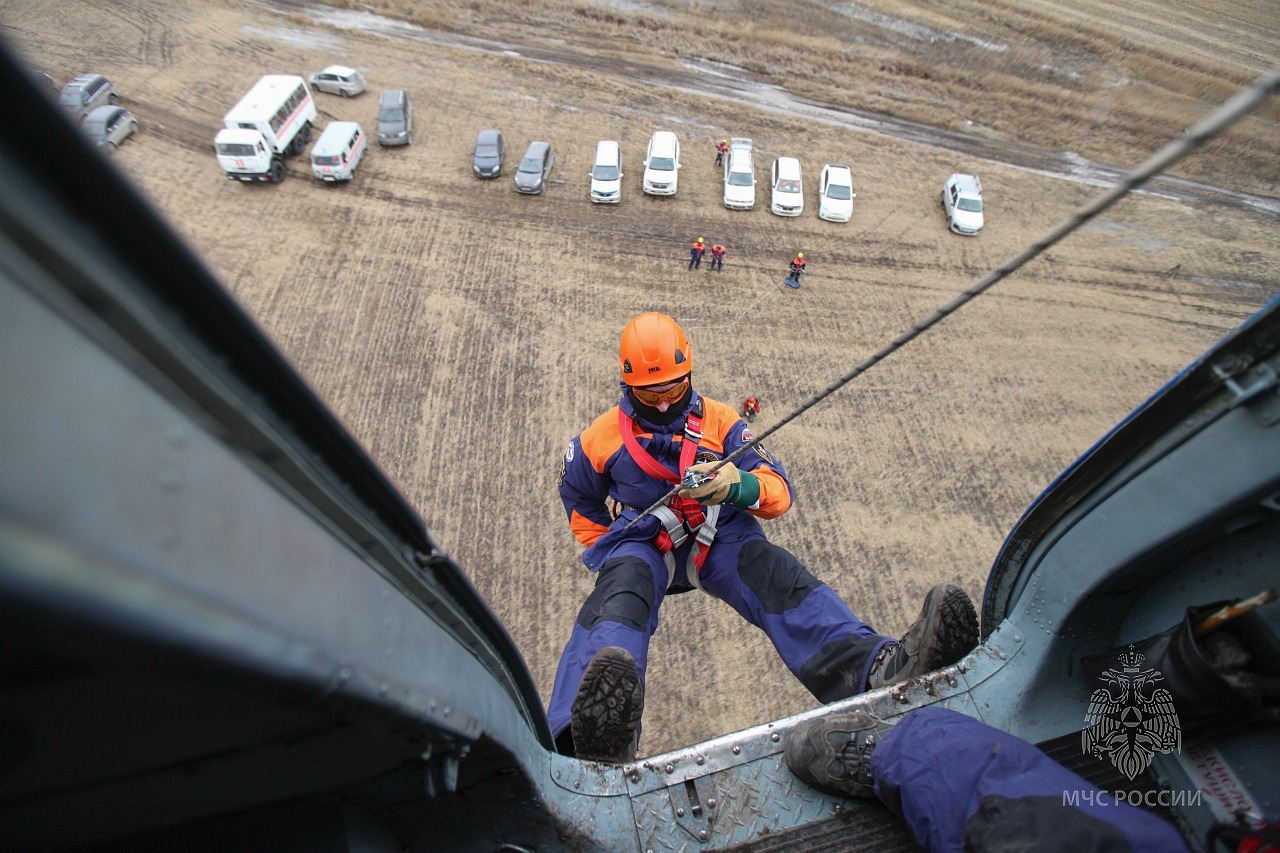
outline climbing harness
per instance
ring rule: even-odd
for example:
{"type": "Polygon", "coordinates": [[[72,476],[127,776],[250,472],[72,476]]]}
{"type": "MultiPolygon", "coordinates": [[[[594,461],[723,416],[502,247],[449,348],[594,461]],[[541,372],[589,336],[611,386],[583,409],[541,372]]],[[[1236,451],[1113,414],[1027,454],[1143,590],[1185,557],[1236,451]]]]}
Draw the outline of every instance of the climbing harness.
{"type": "Polygon", "coordinates": [[[699,574],[715,538],[721,507],[717,505],[705,507],[696,500],[675,495],[688,469],[695,462],[702,437],[703,408],[700,397],[686,419],[678,472],[673,472],[648,453],[637,440],[634,420],[619,407],[619,426],[624,445],[637,465],[648,475],[678,485],[659,506],[651,507],[643,513],[658,518],[662,526],[654,541],[667,566],[669,577],[675,578],[676,567],[674,553],[693,536],[695,541],[684,567],[685,576],[692,587],[702,589],[699,574]]]}

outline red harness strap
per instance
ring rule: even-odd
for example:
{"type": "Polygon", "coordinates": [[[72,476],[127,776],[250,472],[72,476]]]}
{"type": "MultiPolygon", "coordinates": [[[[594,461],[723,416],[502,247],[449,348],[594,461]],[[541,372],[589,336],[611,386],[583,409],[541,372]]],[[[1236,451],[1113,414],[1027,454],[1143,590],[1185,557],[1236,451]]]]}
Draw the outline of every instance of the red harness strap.
{"type": "MultiPolygon", "coordinates": [[[[624,444],[634,461],[650,476],[672,483],[679,482],[685,470],[695,462],[699,443],[702,436],[702,408],[700,399],[687,417],[679,462],[679,473],[673,472],[650,455],[639,443],[636,437],[634,420],[620,407],[619,412],[619,425],[624,444]]],[[[683,523],[689,533],[694,533],[706,520],[701,504],[693,499],[677,496],[668,501],[670,508],[683,523]]],[[[663,555],[669,553],[676,545],[667,530],[663,527],[653,541],[663,555]]],[[[692,555],[696,570],[700,572],[711,544],[699,542],[692,555]]]]}

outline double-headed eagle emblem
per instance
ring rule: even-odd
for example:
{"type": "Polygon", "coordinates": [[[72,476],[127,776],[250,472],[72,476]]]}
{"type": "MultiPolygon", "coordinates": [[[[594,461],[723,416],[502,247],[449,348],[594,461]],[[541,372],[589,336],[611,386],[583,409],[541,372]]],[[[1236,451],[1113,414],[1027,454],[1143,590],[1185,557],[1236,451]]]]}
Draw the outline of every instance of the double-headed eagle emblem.
{"type": "Polygon", "coordinates": [[[1131,781],[1148,767],[1154,754],[1180,751],[1181,737],[1179,720],[1169,691],[1157,685],[1164,677],[1154,669],[1141,669],[1145,658],[1130,646],[1129,651],[1118,656],[1121,668],[1108,668],[1101,676],[1106,685],[1092,693],[1081,738],[1082,750],[1099,758],[1108,756],[1116,768],[1131,781]]]}

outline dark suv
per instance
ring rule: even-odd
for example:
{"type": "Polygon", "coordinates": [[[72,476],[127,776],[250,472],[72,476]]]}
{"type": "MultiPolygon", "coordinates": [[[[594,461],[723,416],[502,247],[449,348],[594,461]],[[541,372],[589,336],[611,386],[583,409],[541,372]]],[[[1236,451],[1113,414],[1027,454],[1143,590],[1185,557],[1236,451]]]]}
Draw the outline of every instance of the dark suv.
{"type": "Polygon", "coordinates": [[[119,99],[112,85],[103,75],[94,73],[85,73],[77,76],[64,86],[59,96],[59,104],[70,113],[73,119],[78,122],[95,107],[108,104],[117,104],[119,99]]]}
{"type": "Polygon", "coordinates": [[[501,131],[494,129],[486,129],[480,131],[477,137],[473,158],[473,174],[480,178],[495,178],[500,176],[504,158],[504,143],[501,131]]]}
{"type": "Polygon", "coordinates": [[[387,90],[380,93],[377,123],[377,136],[379,144],[387,146],[410,145],[413,140],[413,116],[411,104],[405,90],[387,90]]]}

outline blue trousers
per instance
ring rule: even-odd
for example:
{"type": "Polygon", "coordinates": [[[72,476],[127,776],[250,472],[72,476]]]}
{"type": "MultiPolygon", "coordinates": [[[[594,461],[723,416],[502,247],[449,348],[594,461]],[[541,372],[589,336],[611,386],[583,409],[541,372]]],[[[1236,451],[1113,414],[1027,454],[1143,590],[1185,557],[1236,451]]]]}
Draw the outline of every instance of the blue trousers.
{"type": "Polygon", "coordinates": [[[1047,757],[1032,744],[959,713],[935,706],[909,712],[885,735],[870,756],[876,796],[905,821],[919,843],[930,853],[977,853],[1127,851],[1134,853],[1186,853],[1187,845],[1176,829],[1155,815],[1117,800],[1047,757]]]}
{"type": "MultiPolygon", "coordinates": [[[[758,535],[737,541],[715,542],[699,576],[703,590],[733,607],[742,617],[765,632],[788,669],[820,700],[827,703],[863,692],[874,654],[889,640],[858,619],[834,590],[817,580],[793,555],[758,535]]],[[[599,650],[612,645],[626,649],[636,660],[643,680],[647,666],[649,643],[658,626],[660,605],[673,584],[659,551],[649,542],[629,542],[621,544],[600,569],[595,589],[580,610],[559,663],[548,711],[550,727],[557,737],[569,727],[571,706],[588,663],[599,650]]],[[[676,550],[677,584],[681,583],[688,548],[676,550]]]]}

